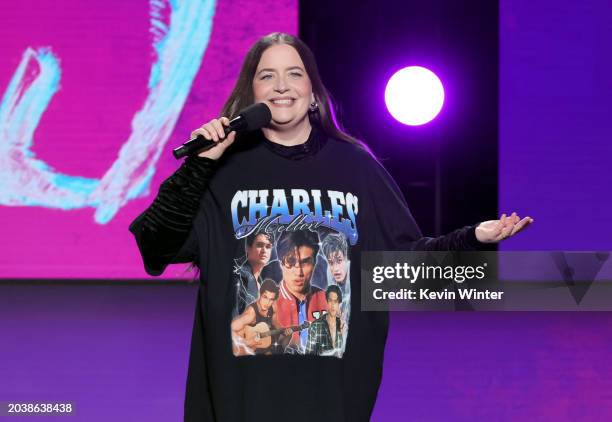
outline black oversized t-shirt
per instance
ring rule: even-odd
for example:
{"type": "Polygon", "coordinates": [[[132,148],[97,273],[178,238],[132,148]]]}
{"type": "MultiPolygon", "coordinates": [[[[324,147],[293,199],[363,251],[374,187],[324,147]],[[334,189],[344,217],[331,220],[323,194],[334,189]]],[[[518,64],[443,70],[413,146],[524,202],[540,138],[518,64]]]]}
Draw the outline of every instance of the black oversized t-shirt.
{"type": "Polygon", "coordinates": [[[320,149],[297,160],[280,153],[258,134],[242,140],[242,146],[226,153],[208,184],[187,240],[171,262],[195,261],[200,269],[200,282],[193,331],[185,405],[185,421],[308,421],[322,419],[342,421],[367,421],[371,413],[381,378],[384,346],[388,329],[388,314],[383,312],[361,312],[360,255],[361,250],[470,249],[477,245],[473,227],[460,229],[439,238],[423,238],[398,188],[382,166],[365,151],[347,142],[328,138],[315,128],[308,142],[318,138],[320,149]],[[269,251],[259,256],[265,264],[263,274],[275,284],[272,307],[274,323],[258,332],[262,333],[294,327],[280,342],[278,332],[261,354],[247,339],[259,324],[237,332],[232,330],[232,321],[240,317],[237,304],[241,297],[258,304],[262,278],[240,276],[249,266],[246,238],[265,232],[269,251]],[[325,325],[319,323],[310,328],[309,324],[324,318],[329,309],[326,292],[332,284],[341,288],[342,302],[337,316],[341,322],[334,345],[325,325]],[[326,255],[332,244],[343,249],[342,260],[326,255]],[[340,281],[331,271],[340,264],[347,265],[340,281]],[[248,289],[248,283],[256,283],[257,289],[248,289]]]}

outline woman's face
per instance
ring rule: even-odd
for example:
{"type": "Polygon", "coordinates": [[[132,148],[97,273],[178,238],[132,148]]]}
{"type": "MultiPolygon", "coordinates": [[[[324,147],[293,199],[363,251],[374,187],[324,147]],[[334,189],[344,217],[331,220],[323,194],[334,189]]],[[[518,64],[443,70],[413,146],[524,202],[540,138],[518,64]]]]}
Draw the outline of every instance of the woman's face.
{"type": "Polygon", "coordinates": [[[271,126],[276,129],[283,130],[295,127],[308,118],[308,112],[310,104],[314,99],[311,82],[299,54],[293,47],[285,44],[278,44],[270,47],[263,52],[254,77],[253,84],[254,101],[268,104],[272,113],[272,119],[271,126]]]}

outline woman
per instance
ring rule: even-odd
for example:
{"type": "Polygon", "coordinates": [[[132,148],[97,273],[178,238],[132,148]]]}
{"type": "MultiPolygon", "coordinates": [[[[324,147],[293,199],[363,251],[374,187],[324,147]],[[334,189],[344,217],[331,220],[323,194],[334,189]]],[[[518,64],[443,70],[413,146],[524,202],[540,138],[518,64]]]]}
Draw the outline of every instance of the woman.
{"type": "Polygon", "coordinates": [[[436,250],[471,249],[512,236],[533,221],[528,217],[521,219],[515,214],[457,230],[439,238],[423,238],[397,186],[364,144],[342,131],[334,118],[331,102],[318,74],[313,55],[301,41],[287,34],[275,33],[259,39],[248,52],[235,87],[220,115],[193,132],[216,142],[216,147],[187,159],[174,175],[164,182],[154,203],[129,226],[136,238],[148,274],[159,275],[169,263],[192,262],[200,269],[200,283],[193,334],[185,406],[185,420],[253,421],[286,419],[295,421],[320,419],[358,421],[369,420],[380,382],[383,352],[388,326],[387,312],[360,312],[359,258],[361,250],[436,250]],[[272,308],[273,325],[292,334],[289,345],[274,345],[275,355],[240,357],[232,355],[231,319],[239,289],[231,276],[244,262],[244,237],[261,230],[272,235],[275,254],[267,266],[275,266],[279,291],[272,308]],[[343,299],[352,311],[343,329],[343,351],[336,357],[304,356],[309,324],[324,315],[328,306],[325,298],[327,263],[318,246],[330,233],[345,237],[352,257],[349,283],[353,294],[343,299]],[[225,138],[223,128],[239,110],[259,101],[271,108],[272,120],[267,127],[237,139],[233,131],[225,138]]]}

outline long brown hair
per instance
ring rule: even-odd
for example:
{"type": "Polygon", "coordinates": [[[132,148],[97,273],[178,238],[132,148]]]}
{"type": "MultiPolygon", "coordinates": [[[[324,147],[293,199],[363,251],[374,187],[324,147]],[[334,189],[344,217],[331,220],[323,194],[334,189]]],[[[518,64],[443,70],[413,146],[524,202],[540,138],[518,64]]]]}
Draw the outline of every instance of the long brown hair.
{"type": "Polygon", "coordinates": [[[322,82],[313,53],[307,45],[298,38],[286,33],[276,32],[267,35],[256,41],[246,55],[237,81],[228,99],[222,108],[221,116],[232,118],[241,110],[254,102],[252,82],[259,62],[264,51],[273,45],[284,44],[292,46],[298,53],[304,65],[312,85],[312,90],[318,105],[318,110],[309,113],[310,124],[317,124],[328,136],[348,142],[361,148],[373,155],[369,147],[362,141],[348,134],[336,117],[335,108],[330,95],[322,82]]]}

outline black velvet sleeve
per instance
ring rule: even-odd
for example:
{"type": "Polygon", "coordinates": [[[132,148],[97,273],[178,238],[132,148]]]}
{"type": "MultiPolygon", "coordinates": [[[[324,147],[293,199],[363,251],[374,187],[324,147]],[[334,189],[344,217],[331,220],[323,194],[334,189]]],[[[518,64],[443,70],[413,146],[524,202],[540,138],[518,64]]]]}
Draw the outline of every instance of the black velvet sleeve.
{"type": "Polygon", "coordinates": [[[186,159],[176,172],[162,183],[157,196],[151,205],[130,224],[129,229],[134,235],[141,254],[146,272],[151,275],[161,275],[169,263],[197,262],[197,240],[193,228],[193,222],[200,206],[200,200],[216,168],[216,161],[206,158],[194,156],[186,159]]]}
{"type": "Polygon", "coordinates": [[[482,250],[486,245],[478,241],[475,234],[475,230],[478,224],[470,226],[466,226],[455,230],[445,235],[437,237],[422,237],[413,242],[409,245],[411,250],[433,250],[438,251],[461,250],[482,250]]]}

